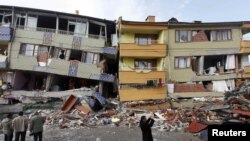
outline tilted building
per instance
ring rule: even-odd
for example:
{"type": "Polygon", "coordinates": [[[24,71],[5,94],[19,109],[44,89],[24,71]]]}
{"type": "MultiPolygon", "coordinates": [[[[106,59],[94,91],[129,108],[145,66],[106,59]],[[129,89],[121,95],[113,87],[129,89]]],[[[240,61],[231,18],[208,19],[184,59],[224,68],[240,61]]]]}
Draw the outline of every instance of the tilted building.
{"type": "Polygon", "coordinates": [[[88,88],[92,87],[99,86],[99,91],[108,97],[116,94],[116,87],[114,83],[116,79],[117,65],[116,61],[117,51],[115,47],[112,47],[112,34],[115,34],[115,22],[108,20],[74,14],[70,14],[58,12],[21,7],[1,6],[0,15],[0,24],[1,72],[1,82],[7,82],[11,83],[13,87],[13,91],[20,90],[25,90],[30,91],[34,90],[51,91],[60,91],[80,88],[84,87],[88,88]]]}

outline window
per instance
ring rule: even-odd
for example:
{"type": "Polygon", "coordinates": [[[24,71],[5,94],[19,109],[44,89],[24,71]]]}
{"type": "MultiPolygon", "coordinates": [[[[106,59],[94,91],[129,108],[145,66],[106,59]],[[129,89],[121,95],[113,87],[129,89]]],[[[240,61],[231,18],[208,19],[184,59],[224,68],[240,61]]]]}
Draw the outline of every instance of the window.
{"type": "Polygon", "coordinates": [[[230,29],[226,30],[215,30],[211,31],[210,37],[211,41],[221,41],[232,40],[232,33],[230,29]]]}
{"type": "Polygon", "coordinates": [[[31,44],[21,44],[21,47],[19,55],[20,54],[26,56],[35,56],[40,55],[49,51],[49,47],[47,46],[42,46],[31,44]]]}
{"type": "Polygon", "coordinates": [[[185,30],[177,30],[176,33],[176,42],[190,42],[191,40],[191,31],[185,30]]]}
{"type": "Polygon", "coordinates": [[[223,30],[176,30],[175,33],[175,41],[178,42],[189,42],[206,41],[224,41],[231,40],[232,38],[232,34],[231,29],[227,29],[223,30]]]}
{"type": "Polygon", "coordinates": [[[99,54],[95,53],[92,53],[88,52],[84,54],[85,58],[85,62],[84,60],[85,63],[97,64],[98,61],[99,63],[99,54]]]}
{"type": "Polygon", "coordinates": [[[189,68],[191,64],[191,58],[189,57],[176,57],[174,61],[176,62],[174,62],[175,68],[189,68]]]}
{"type": "Polygon", "coordinates": [[[54,58],[58,58],[64,60],[69,60],[70,55],[71,51],[71,50],[64,49],[60,48],[55,48],[54,51],[54,55],[53,56],[54,58]]]}
{"type": "Polygon", "coordinates": [[[157,61],[153,59],[141,60],[142,59],[138,60],[140,59],[134,61],[134,65],[135,69],[140,70],[156,70],[157,66],[156,68],[156,63],[157,61]]]}
{"type": "Polygon", "coordinates": [[[149,35],[145,34],[136,34],[135,37],[135,43],[139,45],[148,45],[152,44],[157,43],[157,35],[147,34],[149,35]]]}
{"type": "Polygon", "coordinates": [[[21,44],[21,47],[19,55],[20,54],[26,56],[36,56],[40,55],[49,51],[49,47],[48,46],[44,46],[31,44],[21,44]]]}

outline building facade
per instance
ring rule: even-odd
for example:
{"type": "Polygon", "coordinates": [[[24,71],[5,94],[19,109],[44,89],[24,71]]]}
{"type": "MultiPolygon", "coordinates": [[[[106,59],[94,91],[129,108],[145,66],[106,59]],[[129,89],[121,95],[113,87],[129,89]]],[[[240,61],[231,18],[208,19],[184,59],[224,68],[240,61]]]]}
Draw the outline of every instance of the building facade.
{"type": "Polygon", "coordinates": [[[235,89],[244,81],[244,79],[249,77],[249,71],[248,67],[249,63],[248,54],[249,56],[248,46],[248,41],[243,41],[243,35],[249,32],[249,28],[247,22],[228,22],[206,23],[202,23],[201,21],[197,21],[190,23],[178,22],[177,20],[169,23],[168,57],[166,59],[168,70],[168,80],[172,80],[175,82],[174,89],[174,93],[185,97],[212,96],[220,95],[227,91],[235,89]]]}
{"type": "Polygon", "coordinates": [[[1,55],[1,66],[4,70],[1,71],[1,78],[2,82],[8,82],[12,84],[14,90],[25,90],[30,91],[35,90],[58,91],[87,87],[87,88],[99,86],[99,91],[103,92],[106,96],[111,95],[115,95],[114,86],[117,65],[116,61],[117,53],[116,47],[112,47],[112,34],[115,34],[115,22],[107,20],[73,14],[62,13],[58,12],[19,7],[1,6],[0,15],[0,33],[4,32],[0,38],[1,51],[5,52],[6,60],[4,65],[4,57],[1,55]]]}
{"type": "Polygon", "coordinates": [[[165,23],[155,22],[155,16],[149,16],[145,22],[124,21],[121,17],[118,21],[119,49],[119,91],[120,101],[146,100],[155,99],[162,99],[166,98],[166,91],[167,91],[165,83],[166,77],[166,71],[164,65],[164,59],[167,54],[167,24],[165,23]]]}

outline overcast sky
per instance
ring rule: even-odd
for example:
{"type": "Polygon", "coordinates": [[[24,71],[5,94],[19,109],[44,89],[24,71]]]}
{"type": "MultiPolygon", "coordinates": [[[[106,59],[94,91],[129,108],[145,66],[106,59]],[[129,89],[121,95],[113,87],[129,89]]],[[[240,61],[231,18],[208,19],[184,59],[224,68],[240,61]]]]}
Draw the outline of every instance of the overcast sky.
{"type": "Polygon", "coordinates": [[[152,15],[156,16],[156,21],[168,21],[172,17],[176,17],[180,21],[185,21],[190,22],[196,20],[200,20],[204,22],[211,22],[234,21],[250,21],[250,0],[0,0],[0,5],[10,5],[26,7],[43,9],[64,12],[69,13],[73,13],[77,10],[79,10],[81,15],[89,16],[111,20],[118,19],[119,16],[122,16],[124,20],[144,21],[148,15],[152,15]]]}

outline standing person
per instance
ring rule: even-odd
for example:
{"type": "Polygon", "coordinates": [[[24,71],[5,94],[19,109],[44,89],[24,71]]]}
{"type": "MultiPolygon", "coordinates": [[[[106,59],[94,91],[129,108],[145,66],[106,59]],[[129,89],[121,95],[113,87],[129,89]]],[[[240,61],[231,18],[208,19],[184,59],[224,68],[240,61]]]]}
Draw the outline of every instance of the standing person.
{"type": "Polygon", "coordinates": [[[12,120],[12,114],[8,114],[6,118],[4,118],[0,124],[0,125],[2,128],[4,136],[4,141],[12,141],[13,135],[12,120]]]}
{"type": "Polygon", "coordinates": [[[35,112],[34,116],[31,118],[30,125],[30,131],[33,135],[34,137],[34,141],[38,141],[39,138],[39,141],[42,141],[43,127],[44,121],[45,123],[45,118],[40,115],[39,112],[35,112]]]}
{"type": "Polygon", "coordinates": [[[142,116],[140,122],[140,127],[142,131],[142,133],[143,141],[153,141],[152,133],[151,128],[154,122],[154,119],[150,117],[151,118],[146,119],[146,117],[144,116],[142,116]]]}
{"type": "Polygon", "coordinates": [[[20,135],[21,136],[21,140],[20,141],[25,141],[25,137],[28,126],[28,119],[22,114],[24,114],[21,110],[19,113],[19,116],[13,119],[12,125],[15,133],[15,141],[19,141],[20,135]]]}

